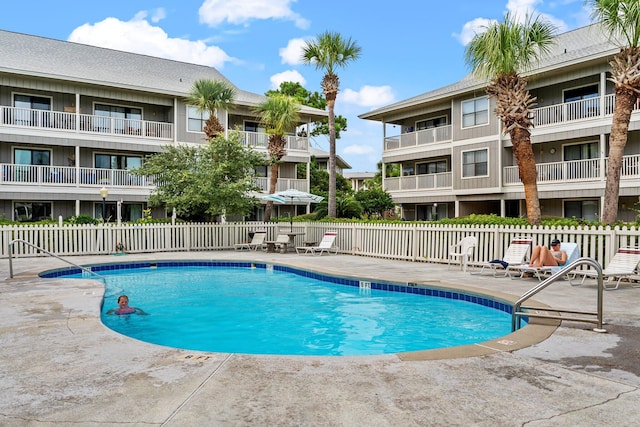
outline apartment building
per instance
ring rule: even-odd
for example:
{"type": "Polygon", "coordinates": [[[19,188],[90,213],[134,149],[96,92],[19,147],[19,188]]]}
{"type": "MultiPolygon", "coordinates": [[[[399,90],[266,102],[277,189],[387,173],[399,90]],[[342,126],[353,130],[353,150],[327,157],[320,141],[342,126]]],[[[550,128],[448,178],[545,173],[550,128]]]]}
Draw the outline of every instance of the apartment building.
{"type": "MultiPolygon", "coordinates": [[[[9,219],[28,221],[84,214],[126,221],[140,219],[154,185],[154,180],[130,174],[130,170],[141,165],[146,155],[159,152],[169,145],[206,143],[202,128],[208,116],[185,104],[184,99],[197,79],[229,80],[214,68],[0,30],[0,204],[0,216],[9,219]]],[[[227,130],[238,129],[242,132],[244,143],[266,154],[268,136],[260,126],[253,108],[265,100],[264,96],[237,89],[237,96],[230,112],[218,111],[218,118],[227,130]]],[[[293,135],[288,137],[286,155],[280,168],[277,189],[309,190],[309,179],[297,179],[296,165],[310,161],[309,138],[293,135]]],[[[301,125],[309,127],[310,123],[327,116],[325,111],[301,106],[301,125]]],[[[266,195],[268,189],[269,169],[266,165],[257,174],[258,183],[266,195]]],[[[164,217],[167,213],[162,209],[155,209],[153,217],[164,217]]],[[[263,209],[257,209],[251,219],[261,219],[263,209]]]]}
{"type": "MultiPolygon", "coordinates": [[[[382,122],[383,132],[383,164],[400,164],[401,177],[384,178],[384,187],[401,207],[402,215],[406,220],[427,220],[478,214],[495,214],[512,217],[526,215],[525,199],[509,136],[501,134],[501,124],[494,113],[495,102],[486,95],[486,84],[470,75],[455,83],[363,114],[359,118],[382,122]]],[[[528,78],[529,90],[537,99],[532,140],[537,166],[539,195],[542,215],[596,219],[602,214],[608,146],[615,96],[613,83],[609,81],[610,73],[609,61],[620,48],[608,41],[598,25],[592,25],[558,35],[551,54],[540,62],[535,69],[523,74],[528,78]]],[[[618,219],[626,221],[635,220],[640,186],[640,110],[637,106],[632,114],[621,174],[618,219]]]]}

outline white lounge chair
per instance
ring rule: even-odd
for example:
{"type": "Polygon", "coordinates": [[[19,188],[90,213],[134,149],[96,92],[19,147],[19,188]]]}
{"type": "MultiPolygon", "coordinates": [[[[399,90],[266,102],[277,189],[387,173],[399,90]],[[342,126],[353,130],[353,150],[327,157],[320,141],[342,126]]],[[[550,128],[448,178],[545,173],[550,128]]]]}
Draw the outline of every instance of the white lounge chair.
{"type": "Polygon", "coordinates": [[[253,236],[251,242],[245,243],[235,244],[234,246],[235,250],[245,250],[243,249],[252,250],[256,250],[262,247],[264,243],[266,236],[266,231],[256,231],[253,236]]]}
{"type": "Polygon", "coordinates": [[[324,236],[320,242],[317,246],[310,246],[296,247],[296,252],[299,254],[317,254],[322,255],[323,252],[331,253],[333,249],[333,254],[337,254],[338,250],[338,247],[334,245],[337,233],[332,231],[333,232],[325,232],[324,236]]]}
{"type": "Polygon", "coordinates": [[[290,237],[286,234],[279,234],[275,241],[265,241],[265,250],[268,252],[273,252],[278,251],[282,253],[286,253],[290,242],[290,237]]]}
{"type": "Polygon", "coordinates": [[[512,279],[524,277],[525,274],[531,274],[540,281],[547,276],[552,275],[559,271],[560,271],[580,257],[580,251],[577,243],[569,242],[561,243],[560,249],[565,251],[567,254],[567,260],[565,264],[561,266],[554,266],[532,267],[526,264],[525,264],[508,269],[508,274],[512,279]]]}
{"type": "Polygon", "coordinates": [[[492,270],[493,275],[497,276],[497,271],[504,270],[504,276],[506,276],[511,268],[525,264],[525,261],[527,254],[530,250],[532,243],[532,239],[527,237],[516,237],[511,240],[510,244],[501,260],[494,260],[480,264],[478,267],[482,267],[479,272],[472,272],[472,274],[482,274],[486,268],[492,270]]]}
{"type": "Polygon", "coordinates": [[[468,262],[471,258],[477,244],[477,239],[473,236],[467,236],[462,239],[456,244],[451,246],[449,250],[448,259],[448,263],[450,267],[452,261],[459,259],[461,268],[464,271],[466,271],[468,262]]]}
{"type": "MultiPolygon", "coordinates": [[[[638,274],[637,269],[640,262],[640,248],[619,248],[617,252],[607,265],[602,271],[604,282],[604,289],[609,290],[613,290],[618,288],[622,279],[638,274]]],[[[585,279],[590,278],[597,277],[597,273],[592,270],[586,270],[582,271],[576,271],[572,278],[570,278],[572,286],[584,284],[585,279]],[[573,282],[577,276],[583,276],[580,283],[573,282]]],[[[630,285],[633,287],[640,287],[635,285],[630,285]]]]}

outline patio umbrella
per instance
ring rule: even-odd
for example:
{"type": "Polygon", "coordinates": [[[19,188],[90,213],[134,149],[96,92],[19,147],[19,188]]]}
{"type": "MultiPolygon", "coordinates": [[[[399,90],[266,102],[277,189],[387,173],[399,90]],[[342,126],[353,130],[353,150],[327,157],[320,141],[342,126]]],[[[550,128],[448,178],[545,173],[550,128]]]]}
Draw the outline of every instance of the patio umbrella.
{"type": "Polygon", "coordinates": [[[318,203],[324,199],[324,197],[305,192],[298,190],[292,189],[288,189],[283,191],[277,192],[263,196],[262,197],[263,200],[269,200],[280,203],[298,204],[318,203]]]}
{"type": "MultiPolygon", "coordinates": [[[[324,199],[324,197],[293,189],[289,189],[282,191],[273,193],[261,197],[261,199],[284,204],[288,203],[293,204],[297,203],[301,204],[318,203],[324,199]]],[[[289,213],[290,221],[290,228],[292,231],[292,219],[289,213]]]]}

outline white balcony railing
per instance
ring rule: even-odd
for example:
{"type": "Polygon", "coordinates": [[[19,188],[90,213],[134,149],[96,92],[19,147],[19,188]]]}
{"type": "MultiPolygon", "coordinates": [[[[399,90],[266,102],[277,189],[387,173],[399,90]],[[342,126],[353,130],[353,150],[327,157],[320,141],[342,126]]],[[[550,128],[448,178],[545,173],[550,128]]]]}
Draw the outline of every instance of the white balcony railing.
{"type": "Polygon", "coordinates": [[[390,178],[385,178],[384,181],[385,190],[392,192],[393,191],[424,190],[431,190],[448,188],[452,187],[452,172],[443,172],[441,173],[429,174],[413,175],[390,178]]]}
{"type": "MultiPolygon", "coordinates": [[[[240,131],[244,145],[251,147],[266,149],[268,148],[268,143],[269,135],[265,133],[261,133],[244,131],[240,131]]],[[[297,136],[293,135],[288,135],[286,138],[286,143],[285,147],[287,150],[308,151],[309,145],[309,141],[308,137],[297,136]]]]}
{"type": "MultiPolygon", "coordinates": [[[[537,183],[543,183],[576,182],[603,180],[607,170],[601,170],[600,159],[595,159],[579,160],[562,162],[544,163],[536,165],[538,176],[537,183]]],[[[629,155],[623,157],[623,161],[621,169],[621,179],[629,179],[633,178],[637,179],[640,175],[640,155],[629,155]]],[[[521,184],[518,173],[518,166],[508,166],[503,169],[503,177],[504,185],[510,185],[521,184]]],[[[607,163],[605,158],[605,169],[607,163]]]]}
{"type": "Polygon", "coordinates": [[[135,175],[126,170],[62,166],[45,166],[10,164],[0,164],[1,172],[0,179],[1,183],[21,185],[40,185],[49,186],[53,185],[68,186],[110,186],[133,187],[153,187],[156,181],[152,178],[135,175]]]}
{"type": "Polygon", "coordinates": [[[451,132],[452,126],[450,125],[426,129],[425,129],[414,132],[409,132],[399,135],[385,138],[385,150],[389,150],[400,149],[428,144],[451,141],[452,137],[451,132]]]}
{"type": "MultiPolygon", "coordinates": [[[[307,192],[309,191],[309,185],[308,180],[302,179],[278,178],[276,185],[276,191],[283,191],[289,189],[294,189],[307,192]]],[[[265,192],[269,192],[269,184],[270,178],[266,177],[261,177],[256,179],[257,185],[265,192]]]]}
{"type": "Polygon", "coordinates": [[[19,108],[14,107],[0,106],[0,125],[27,128],[45,129],[55,131],[128,136],[155,139],[171,139],[173,134],[173,124],[169,123],[100,116],[67,112],[19,108]]]}

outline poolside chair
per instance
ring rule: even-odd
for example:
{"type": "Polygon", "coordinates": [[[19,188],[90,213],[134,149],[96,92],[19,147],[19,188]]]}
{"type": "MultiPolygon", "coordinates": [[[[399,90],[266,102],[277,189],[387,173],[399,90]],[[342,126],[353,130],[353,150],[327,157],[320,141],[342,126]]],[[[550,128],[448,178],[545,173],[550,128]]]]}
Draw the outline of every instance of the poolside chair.
{"type": "Polygon", "coordinates": [[[477,244],[477,238],[472,236],[467,236],[462,239],[456,244],[451,246],[449,250],[448,259],[448,265],[450,266],[452,261],[459,259],[461,268],[463,271],[467,271],[467,264],[469,260],[473,255],[473,253],[477,244]]]}
{"type": "Polygon", "coordinates": [[[532,239],[527,237],[516,237],[511,240],[510,244],[505,253],[504,257],[500,260],[494,260],[477,265],[482,268],[477,272],[472,272],[472,274],[482,274],[486,268],[491,270],[494,276],[497,276],[498,271],[503,270],[504,272],[504,276],[508,275],[509,269],[525,264],[526,257],[532,245],[532,239]]]}
{"type": "Polygon", "coordinates": [[[288,234],[279,234],[274,242],[275,248],[275,249],[280,251],[282,253],[286,253],[288,248],[288,246],[291,240],[288,234]]]}
{"type": "Polygon", "coordinates": [[[580,251],[577,243],[569,242],[561,243],[561,250],[564,250],[567,254],[567,260],[565,264],[561,266],[554,266],[532,267],[527,264],[519,265],[507,270],[508,275],[513,279],[525,277],[525,274],[530,274],[535,277],[540,281],[541,281],[546,277],[554,274],[562,270],[580,257],[580,251]]]}
{"type": "Polygon", "coordinates": [[[310,246],[296,247],[296,252],[299,254],[317,254],[322,255],[323,252],[326,252],[330,254],[332,250],[335,255],[338,251],[338,247],[334,245],[337,234],[334,230],[329,232],[325,232],[323,238],[317,246],[310,246]]]}
{"type": "MultiPolygon", "coordinates": [[[[613,290],[618,288],[622,279],[638,274],[637,269],[640,262],[640,248],[630,247],[625,248],[619,248],[615,255],[602,271],[604,282],[604,289],[609,290],[613,290]]],[[[597,273],[592,270],[582,270],[576,272],[570,279],[572,285],[582,285],[587,278],[592,278],[597,277],[597,273]],[[577,276],[582,276],[581,283],[573,283],[577,276]]],[[[635,285],[630,285],[633,287],[640,287],[635,285]]]]}
{"type": "Polygon", "coordinates": [[[264,243],[266,236],[266,231],[256,231],[251,241],[252,242],[236,244],[234,246],[235,250],[245,250],[243,249],[252,250],[256,250],[262,247],[264,243]]]}

